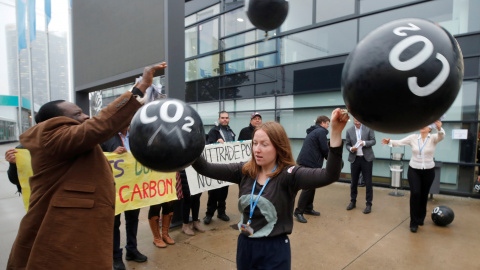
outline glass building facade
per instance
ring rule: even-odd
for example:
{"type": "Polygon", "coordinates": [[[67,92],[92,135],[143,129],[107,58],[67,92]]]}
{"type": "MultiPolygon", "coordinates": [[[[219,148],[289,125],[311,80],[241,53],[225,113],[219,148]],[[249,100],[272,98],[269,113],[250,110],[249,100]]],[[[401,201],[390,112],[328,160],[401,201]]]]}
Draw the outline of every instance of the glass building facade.
{"type": "MultiPolygon", "coordinates": [[[[330,115],[333,108],[345,106],[341,92],[341,74],[346,58],[360,40],[377,27],[396,19],[413,17],[426,19],[439,24],[455,36],[462,49],[465,67],[464,81],[456,100],[446,113],[442,124],[446,132],[445,140],[438,145],[435,156],[440,174],[440,193],[462,196],[479,196],[473,189],[473,184],[478,179],[480,122],[479,100],[480,48],[480,0],[437,0],[433,1],[401,0],[289,0],[289,14],[280,28],[266,33],[256,29],[249,21],[245,12],[244,1],[223,0],[219,1],[205,1],[205,6],[189,11],[189,4],[196,2],[186,3],[185,30],[185,73],[186,89],[185,100],[199,112],[207,132],[217,120],[219,111],[224,110],[230,112],[230,126],[238,134],[242,128],[248,125],[251,112],[260,112],[264,121],[276,121],[283,125],[291,141],[295,158],[299,152],[306,134],[305,130],[313,124],[318,115],[330,115]],[[467,133],[467,139],[458,139],[452,135],[452,130],[462,130],[467,133]]],[[[399,149],[381,145],[381,138],[400,139],[410,134],[390,134],[375,132],[377,143],[373,148],[376,156],[373,167],[373,181],[376,186],[389,186],[391,177],[389,166],[392,162],[390,158],[391,151],[404,151],[402,185],[407,188],[406,174],[411,153],[410,147],[399,149]]],[[[350,181],[350,169],[347,150],[344,148],[344,165],[341,181],[350,181]]],[[[354,124],[349,122],[347,128],[354,124]]]]}

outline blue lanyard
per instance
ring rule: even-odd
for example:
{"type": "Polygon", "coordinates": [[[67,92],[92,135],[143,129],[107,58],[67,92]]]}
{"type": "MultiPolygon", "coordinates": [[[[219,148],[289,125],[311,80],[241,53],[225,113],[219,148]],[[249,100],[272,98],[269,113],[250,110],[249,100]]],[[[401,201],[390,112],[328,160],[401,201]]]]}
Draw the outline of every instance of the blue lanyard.
{"type": "Polygon", "coordinates": [[[421,148],[420,145],[420,141],[421,140],[417,139],[419,148],[420,156],[421,154],[423,149],[427,143],[429,138],[429,136],[427,136],[427,140],[426,138],[425,142],[421,148]]]}
{"type": "MultiPolygon", "coordinates": [[[[249,219],[247,223],[247,225],[250,225],[251,223],[251,219],[253,215],[254,210],[257,204],[261,194],[262,194],[270,179],[270,177],[267,179],[265,185],[263,186],[256,199],[254,203],[253,201],[253,197],[256,184],[258,177],[258,175],[253,185],[251,194],[250,211],[249,219]]],[[[277,163],[276,165],[272,171],[272,173],[276,170],[277,166],[277,163]]]]}

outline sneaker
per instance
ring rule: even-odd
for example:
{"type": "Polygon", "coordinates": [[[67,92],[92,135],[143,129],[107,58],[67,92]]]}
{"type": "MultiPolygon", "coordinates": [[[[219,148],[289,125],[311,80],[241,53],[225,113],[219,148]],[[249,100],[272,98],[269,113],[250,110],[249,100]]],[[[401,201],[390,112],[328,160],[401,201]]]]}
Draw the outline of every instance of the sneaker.
{"type": "Polygon", "coordinates": [[[125,270],[126,268],[121,257],[119,258],[113,258],[113,269],[116,270],[125,270]]]}
{"type": "Polygon", "coordinates": [[[217,217],[218,218],[224,221],[228,221],[230,220],[229,216],[228,216],[224,213],[220,214],[218,214],[217,217]]]}
{"type": "Polygon", "coordinates": [[[132,261],[139,262],[143,262],[147,261],[147,257],[139,252],[138,250],[132,251],[128,251],[127,249],[126,256],[126,260],[129,261],[134,260],[132,261]]]}

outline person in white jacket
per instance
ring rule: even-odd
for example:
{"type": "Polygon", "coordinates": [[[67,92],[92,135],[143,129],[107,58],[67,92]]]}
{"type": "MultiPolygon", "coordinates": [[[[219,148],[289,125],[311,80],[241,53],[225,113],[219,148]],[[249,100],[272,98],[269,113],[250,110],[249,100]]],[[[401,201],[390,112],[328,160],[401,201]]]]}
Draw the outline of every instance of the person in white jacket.
{"type": "Polygon", "coordinates": [[[424,220],[426,216],[426,212],[428,196],[429,191],[435,177],[435,173],[434,169],[435,165],[434,158],[434,154],[437,144],[445,138],[445,131],[443,130],[441,121],[436,121],[435,125],[437,129],[437,134],[430,134],[431,128],[432,125],[425,127],[420,130],[420,134],[413,134],[399,140],[382,139],[382,144],[387,144],[392,147],[402,146],[407,145],[411,146],[412,152],[412,156],[409,163],[408,173],[407,175],[411,192],[410,199],[410,217],[411,215],[410,228],[411,232],[416,233],[419,225],[424,225],[424,220]]]}

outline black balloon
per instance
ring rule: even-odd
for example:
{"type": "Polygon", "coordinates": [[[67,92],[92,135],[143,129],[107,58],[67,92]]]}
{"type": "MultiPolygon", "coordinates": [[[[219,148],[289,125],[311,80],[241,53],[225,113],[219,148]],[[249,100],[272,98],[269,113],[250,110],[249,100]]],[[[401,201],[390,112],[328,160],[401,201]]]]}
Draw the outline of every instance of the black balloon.
{"type": "Polygon", "coordinates": [[[145,105],[137,111],[131,122],[129,133],[129,141],[131,152],[138,162],[152,170],[166,172],[174,172],[185,168],[192,164],[201,154],[205,145],[205,134],[203,124],[199,115],[194,109],[182,101],[168,98],[151,102],[145,105]]]}
{"type": "Polygon", "coordinates": [[[480,181],[477,180],[474,185],[474,189],[476,192],[480,192],[480,181]]]}
{"type": "Polygon", "coordinates": [[[463,57],[459,45],[453,36],[439,25],[423,19],[408,18],[398,20],[385,24],[371,32],[361,41],[357,45],[347,58],[342,73],[342,94],[347,108],[352,115],[361,122],[372,129],[388,133],[405,133],[418,130],[438,120],[448,109],[454,101],[462,84],[464,70],[463,57]]]}
{"type": "Polygon", "coordinates": [[[266,31],[270,31],[275,29],[279,27],[285,20],[287,16],[289,7],[287,0],[250,0],[246,14],[253,25],[259,29],[266,31]]]}
{"type": "Polygon", "coordinates": [[[432,221],[437,225],[440,226],[445,226],[451,223],[454,219],[454,213],[452,209],[446,206],[439,206],[434,208],[431,214],[432,221]]]}

